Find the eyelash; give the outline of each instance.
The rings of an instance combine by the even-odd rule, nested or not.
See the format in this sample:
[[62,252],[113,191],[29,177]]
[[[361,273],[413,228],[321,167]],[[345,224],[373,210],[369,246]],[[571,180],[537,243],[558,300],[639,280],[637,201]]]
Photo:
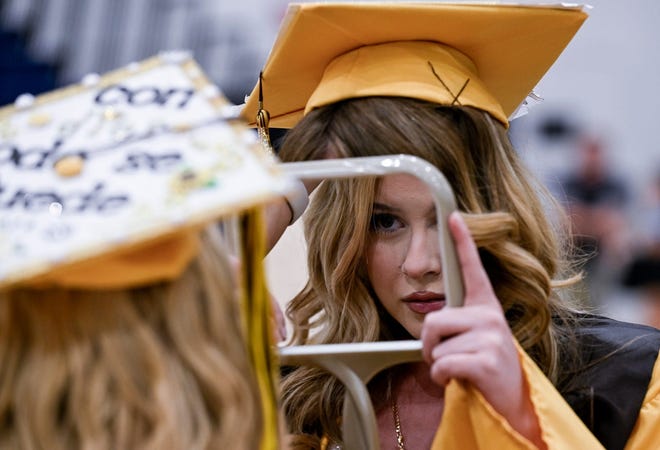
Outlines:
[[[392,214],[388,213],[373,213],[371,220],[371,230],[376,233],[381,234],[388,234],[393,233],[399,230],[403,225],[402,221],[396,216]],[[387,220],[391,221],[391,225],[387,226],[383,226],[383,220]],[[396,225],[396,229],[391,228]]]

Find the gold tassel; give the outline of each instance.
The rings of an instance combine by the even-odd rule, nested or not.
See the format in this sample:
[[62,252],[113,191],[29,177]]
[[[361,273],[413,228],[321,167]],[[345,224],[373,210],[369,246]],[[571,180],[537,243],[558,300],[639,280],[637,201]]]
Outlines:
[[258,136],[262,146],[267,152],[273,155],[275,154],[271,141],[269,131],[269,123],[270,117],[269,112],[263,109],[263,101],[262,74],[260,71],[259,80],[258,112],[257,110],[256,121],[258,132]]
[[275,354],[273,350],[272,309],[266,285],[263,260],[265,256],[266,242],[265,229],[261,209],[255,208],[244,213],[241,219],[241,254],[244,270],[242,270],[242,311],[248,346],[260,393],[264,426],[260,450],[277,450],[279,446],[278,409],[277,393],[278,366]]

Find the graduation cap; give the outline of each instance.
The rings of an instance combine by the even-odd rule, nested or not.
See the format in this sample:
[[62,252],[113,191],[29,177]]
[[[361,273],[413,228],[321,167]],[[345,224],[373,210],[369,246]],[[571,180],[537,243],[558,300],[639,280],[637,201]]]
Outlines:
[[209,82],[194,61],[185,55],[166,54],[99,77],[88,77],[85,82],[31,99],[22,96],[14,105],[0,109],[0,286],[23,284],[104,289],[129,287],[177,277],[196,252],[196,229],[216,219],[263,203],[287,190],[287,182],[270,158],[258,147],[253,131],[237,121],[225,120],[231,113],[231,106],[216,87]]
[[249,122],[254,122],[259,106],[259,87],[263,92],[263,108],[270,113],[270,126],[274,128],[290,128],[311,109],[349,98],[371,96],[401,96],[421,99],[445,105],[468,105],[484,110],[507,126],[510,117],[561,53],[588,15],[578,6],[549,5],[467,4],[383,2],[335,3],[290,4],[277,39],[263,68],[261,86],[257,85],[247,99],[242,114]]
[[270,350],[269,302],[266,291],[262,264],[265,248],[259,206],[288,191],[292,182],[276,167],[274,158],[262,150],[254,132],[238,119],[234,109],[187,53],[166,53],[139,63],[135,63],[102,76],[88,75],[81,83],[36,97],[25,95],[0,110],[0,290],[23,288],[49,289],[53,288],[102,290],[131,288],[178,278],[197,253],[199,229],[224,217],[240,217],[242,236],[242,318],[248,344],[262,394],[266,429],[262,448],[275,448],[277,423],[273,360]]

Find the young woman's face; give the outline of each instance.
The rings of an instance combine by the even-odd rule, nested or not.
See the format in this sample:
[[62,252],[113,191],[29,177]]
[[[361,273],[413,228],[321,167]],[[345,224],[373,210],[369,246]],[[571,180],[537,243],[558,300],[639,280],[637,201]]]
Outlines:
[[438,239],[438,232],[435,208],[430,192],[424,183],[411,175],[397,174],[382,178],[377,189],[374,201],[370,242],[367,249],[367,268],[369,279],[378,298],[385,310],[407,330],[414,338],[419,338],[426,313],[445,307],[445,299]]

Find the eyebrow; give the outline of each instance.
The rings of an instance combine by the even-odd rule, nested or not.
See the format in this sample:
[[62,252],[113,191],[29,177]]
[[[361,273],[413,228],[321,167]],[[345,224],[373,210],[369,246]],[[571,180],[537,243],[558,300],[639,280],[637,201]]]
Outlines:
[[[400,213],[401,209],[384,203],[374,202],[372,205],[372,209],[375,211],[380,211],[394,213]],[[435,204],[432,204],[430,209],[425,214],[430,215],[436,216],[436,211]]]
[[392,206],[387,204],[376,202],[374,202],[372,206],[374,210],[380,210],[390,212],[395,212],[399,211],[399,208],[392,207]]

